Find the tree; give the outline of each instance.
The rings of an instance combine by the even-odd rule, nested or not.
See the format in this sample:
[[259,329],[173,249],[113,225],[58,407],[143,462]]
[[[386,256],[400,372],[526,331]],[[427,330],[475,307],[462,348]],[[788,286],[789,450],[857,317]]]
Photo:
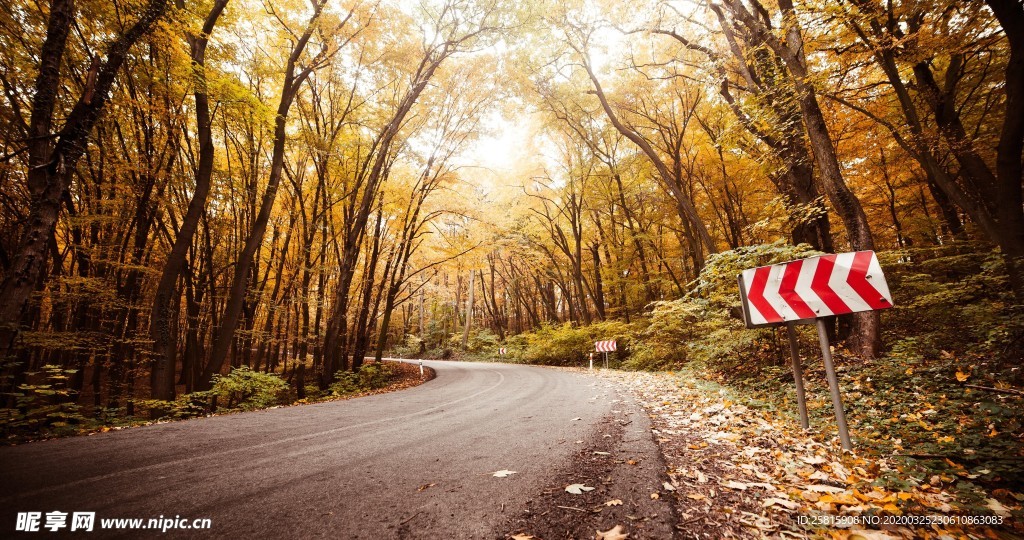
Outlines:
[[[499,6],[490,4],[472,5],[453,0],[442,3],[432,21],[435,35],[426,37],[418,62],[408,75],[408,85],[400,90],[399,97],[388,120],[381,127],[360,166],[357,176],[358,207],[346,223],[347,229],[342,250],[335,300],[324,340],[325,359],[320,384],[325,388],[332,381],[336,372],[349,356],[347,322],[350,290],[370,213],[378,196],[379,187],[386,175],[394,144],[407,117],[441,65],[450,57],[476,44],[501,29]],[[363,358],[352,358],[352,370],[358,370],[362,363]]]
[[45,41],[42,46],[28,133],[30,137],[26,181],[31,196],[27,223],[0,288],[0,358],[8,358],[15,346],[25,308],[31,293],[39,287],[51,239],[78,162],[85,150],[86,142],[106,105],[120,69],[130,50],[164,14],[168,6],[168,0],[149,0],[134,23],[108,42],[104,61],[94,58],[85,87],[60,128],[54,131],[54,111],[58,97],[61,73],[68,35],[76,16],[73,0],[55,0],[51,5]]
[[[906,135],[892,123],[883,122],[896,141],[920,163],[930,182],[971,217],[1002,251],[1015,296],[1024,299],[1024,210],[1022,206],[1022,153],[1024,149],[1024,58],[1024,9],[1019,2],[997,0],[986,2],[1004,32],[1010,54],[1006,61],[1002,83],[984,80],[977,85],[1002,86],[1005,95],[1004,110],[1000,120],[994,167],[984,155],[984,141],[969,132],[958,86],[971,59],[961,51],[964,45],[961,41],[942,45],[953,50],[947,54],[945,75],[940,83],[937,56],[945,51],[930,46],[927,50],[919,43],[930,42],[929,32],[950,34],[950,17],[958,7],[949,5],[944,14],[926,12],[921,6],[905,5],[882,7],[864,0],[855,0],[856,11],[846,19],[846,23],[870,51],[891,87],[910,133]],[[988,16],[978,2],[963,5],[964,20],[977,27],[989,26]],[[942,162],[940,143],[944,139],[946,150],[953,155],[957,167]],[[904,68],[913,74],[918,100],[903,78]],[[927,124],[929,118],[934,124],[934,132]]]
[[[236,261],[234,275],[219,329],[212,347],[209,360],[200,377],[198,385],[199,389],[207,389],[214,374],[219,373],[233,341],[249,280],[253,259],[263,240],[283,173],[287,132],[287,117],[292,104],[301,87],[314,71],[324,66],[334,54],[351,40],[353,35],[339,40],[339,33],[353,17],[355,11],[349,11],[334,27],[324,31],[320,24],[321,15],[328,0],[313,1],[313,11],[301,35],[294,41],[285,67],[280,100],[274,122],[275,127],[270,172],[258,213],[243,247]],[[325,40],[317,54],[311,57],[305,65],[300,66],[306,47],[314,33],[319,31]],[[361,25],[354,33],[361,30]]]
[[155,292],[150,323],[150,334],[153,341],[154,363],[151,374],[151,394],[154,399],[172,400],[175,394],[174,375],[176,364],[177,338],[172,334],[178,314],[174,298],[180,296],[177,284],[205,208],[212,180],[215,154],[206,70],[206,50],[211,34],[229,0],[215,0],[198,34],[189,33],[186,38],[190,44],[196,114],[196,127],[199,150],[198,164],[195,171],[195,189],[165,264]]
[[[804,126],[825,193],[845,227],[852,250],[873,250],[875,246],[871,228],[860,202],[845,181],[831,134],[812,82],[812,73],[807,61],[799,17],[791,0],[781,0],[778,6],[782,25],[777,31],[774,27],[772,16],[757,0],[751,0],[751,10],[740,0],[728,0],[719,8],[714,8],[726,35],[739,34],[749,48],[768,47],[783,63],[786,77],[793,86],[795,99],[800,109]],[[863,356],[873,358],[879,354],[881,345],[878,313],[874,312],[854,314],[855,323],[853,348]]]
[[691,199],[683,190],[679,161],[674,162],[671,170],[651,144],[633,127],[626,125],[618,116],[612,107],[585,53],[587,36],[580,36],[582,41],[579,45],[574,44],[570,45],[580,57],[582,65],[593,85],[593,90],[610,122],[621,134],[637,145],[654,165],[662,181],[675,200],[680,218],[685,227],[693,229],[696,243],[692,253],[696,260],[695,271],[699,271],[703,260],[700,245],[709,253],[717,253],[717,248],[703,220],[699,215]]

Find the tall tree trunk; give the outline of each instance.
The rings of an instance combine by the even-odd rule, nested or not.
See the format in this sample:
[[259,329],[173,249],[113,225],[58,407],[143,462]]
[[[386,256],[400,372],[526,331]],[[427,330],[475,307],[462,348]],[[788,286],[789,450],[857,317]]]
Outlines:
[[199,34],[187,36],[191,49],[191,53],[199,151],[198,163],[195,173],[195,189],[158,282],[151,311],[150,336],[153,342],[153,363],[150,380],[151,398],[159,400],[173,400],[175,396],[174,375],[176,364],[177,340],[173,328],[178,316],[176,297],[180,296],[177,283],[204,211],[211,185],[215,154],[212,136],[212,123],[206,79],[205,58],[209,37],[229,0],[215,0]]
[[1022,173],[1024,169],[1024,5],[1018,0],[985,0],[1002,26],[1010,45],[1010,53],[1005,72],[1005,83],[1006,103],[997,151],[996,165],[998,208],[996,213],[1000,223],[1000,234],[997,239],[1005,260],[1016,299],[1019,303],[1024,303],[1024,207],[1024,193],[1022,189]]
[[[40,70],[36,80],[30,129],[29,167],[27,182],[30,195],[28,219],[6,275],[0,287],[0,359],[8,357],[15,345],[25,307],[31,294],[37,287],[43,274],[48,243],[54,232],[62,203],[79,160],[85,151],[86,141],[104,109],[118,73],[130,50],[151,28],[167,9],[168,0],[150,0],[135,23],[108,45],[105,62],[94,61],[90,80],[94,84],[86,87],[58,133],[52,134],[53,111],[60,85],[60,66],[63,60],[68,32],[75,18],[73,0],[55,0],[51,5],[46,38],[41,51]],[[56,143],[50,146],[55,135]]]
[[296,74],[296,67],[313,32],[326,0],[319,0],[314,3],[314,10],[304,32],[294,45],[287,62],[280,101],[275,118],[275,129],[270,173],[259,211],[243,248],[236,261],[234,273],[222,316],[220,328],[216,333],[209,360],[200,377],[197,387],[202,390],[208,389],[213,375],[220,372],[233,342],[248,287],[250,271],[259,247],[262,243],[277,194],[284,165],[284,156],[287,139],[287,118],[290,108],[299,89],[312,72],[317,63],[316,59]]
[[[875,250],[874,239],[867,217],[859,200],[845,182],[832,139],[813,87],[809,82],[802,37],[791,0],[781,0],[779,5],[787,19],[786,46],[778,45],[786,53],[780,54],[792,76],[812,151],[819,170],[826,195],[843,222],[852,250]],[[853,314],[854,326],[851,348],[865,358],[874,358],[879,355],[881,347],[881,336],[879,315],[875,310]]]
[[[728,0],[724,3],[738,23],[744,26],[755,43],[767,45],[782,61],[792,84],[811,148],[826,195],[843,223],[852,249],[857,250],[874,250],[874,242],[869,223],[860,202],[845,182],[830,132],[816,96],[816,91],[810,81],[799,21],[791,0],[782,0],[778,2],[782,17],[783,36],[775,36],[766,20],[768,16],[764,11],[752,14],[740,0]],[[873,311],[853,314],[855,328],[852,337],[852,349],[864,357],[872,358],[878,355],[881,345],[878,313]]]
[[[383,200],[378,203],[377,217],[375,221],[374,232],[370,254],[365,263],[363,273],[362,296],[358,307],[359,311],[353,338],[354,342],[353,353],[353,369],[358,370],[361,366],[361,359],[365,357],[367,352],[371,329],[371,304],[373,306],[375,282],[378,263],[380,256],[380,247],[381,228],[384,220],[383,211]],[[377,297],[378,301],[391,271],[391,264],[395,261],[389,260],[384,269],[384,275],[377,286],[379,290]],[[374,309],[379,307],[379,303]],[[385,317],[390,318],[389,314]]]
[[[956,176],[942,166],[932,150],[934,143],[924,136],[921,118],[897,67],[893,43],[902,43],[906,36],[901,25],[893,21],[886,25],[881,24],[882,15],[874,4],[861,0],[854,0],[860,11],[873,17],[868,20],[874,40],[855,22],[848,23],[874,51],[894,90],[913,136],[912,144],[897,139],[922,165],[931,180],[958,206],[964,210],[1001,249],[1017,301],[1024,300],[1024,192],[1022,188],[1022,159],[1024,155],[1024,5],[1015,0],[985,0],[1002,26],[1008,41],[1010,52],[1005,73],[1006,104],[996,152],[996,167],[994,173],[977,150],[962,121],[955,94],[955,86],[944,90],[936,80],[929,59],[920,60],[926,51],[914,55],[913,72],[916,85],[959,166]],[[919,31],[920,19],[910,18],[906,28],[912,33]],[[948,69],[953,71],[963,60],[961,55],[953,54]],[[957,176],[965,180],[958,184]]]
[[604,290],[601,269],[601,263],[599,251],[599,247],[597,243],[593,243],[590,248],[592,255],[594,269],[595,291],[595,296],[594,300],[596,309],[599,319],[603,320],[606,318],[605,311],[605,305]]
[[389,121],[384,126],[374,145],[375,151],[366,156],[362,169],[365,173],[363,190],[355,210],[341,256],[335,303],[328,321],[326,333],[323,343],[323,371],[320,382],[322,388],[326,388],[332,380],[340,362],[346,361],[348,356],[347,323],[350,290],[369,215],[381,183],[388,173],[393,143],[407,116],[440,66],[457,48],[457,43],[446,42],[426,52],[418,65],[412,85],[402,98]]
[[[593,85],[595,92],[606,115],[617,131],[637,145],[654,165],[667,190],[672,194],[677,207],[678,213],[686,228],[695,231],[695,236],[691,245],[696,247],[699,252],[702,244],[710,254],[717,253],[718,249],[710,235],[704,222],[697,212],[691,198],[683,191],[676,178],[647,141],[637,133],[621,122],[609,103],[597,78],[594,74],[588,62],[584,62],[583,65]],[[699,272],[702,266],[704,253],[692,253],[696,265],[695,272]]]
[[466,304],[465,317],[461,346],[463,350],[467,350],[469,336],[472,323],[474,299],[474,280],[475,272],[471,270],[469,276],[468,296]]

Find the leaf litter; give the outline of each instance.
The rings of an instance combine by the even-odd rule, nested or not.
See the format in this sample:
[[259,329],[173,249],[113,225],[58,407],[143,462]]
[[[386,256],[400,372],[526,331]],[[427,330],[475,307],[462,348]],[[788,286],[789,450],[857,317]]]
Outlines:
[[[915,481],[907,463],[890,456],[877,456],[864,452],[841,452],[835,438],[815,440],[813,431],[803,431],[794,421],[771,409],[745,405],[727,389],[700,380],[686,379],[670,373],[628,372],[601,370],[597,376],[617,381],[630,389],[651,418],[653,433],[666,459],[672,489],[665,492],[675,497],[679,519],[677,530],[682,538],[767,537],[804,538],[995,538],[1001,532],[1024,533],[1021,521],[1023,495],[1017,491],[993,490],[998,496],[972,502],[959,500],[953,488],[960,480],[971,477],[963,467],[948,461],[955,473],[933,475],[924,482]],[[1002,517],[1002,525],[907,525],[912,516],[972,516]],[[897,525],[861,525],[878,518],[879,524],[887,517]]]
[[629,535],[623,529],[621,525],[618,525],[606,531],[602,531],[598,530],[595,537],[595,540],[627,540]]
[[[617,538],[612,534],[627,535],[628,540],[666,540],[674,538],[675,513],[671,500],[650,500],[651,488],[661,488],[666,476],[663,462],[651,442],[639,443],[636,434],[643,436],[644,429],[627,435],[621,415],[609,414],[602,416],[595,428],[564,461],[560,461],[542,489],[533,493],[523,506],[513,508],[503,527],[509,534],[531,535],[540,540],[573,539],[580,540],[594,538],[597,532],[608,538]],[[594,384],[622,392],[617,384],[600,381]],[[644,414],[635,404],[629,403],[633,416]],[[578,494],[565,490],[575,484],[580,488]],[[654,450],[655,454],[645,455],[642,447]],[[637,461],[636,465],[627,465],[629,459]]]

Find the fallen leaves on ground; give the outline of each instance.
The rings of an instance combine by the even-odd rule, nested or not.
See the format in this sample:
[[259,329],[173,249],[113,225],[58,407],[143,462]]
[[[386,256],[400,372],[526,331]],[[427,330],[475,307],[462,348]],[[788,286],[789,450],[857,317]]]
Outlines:
[[517,473],[517,471],[513,471],[505,469],[492,473],[492,477],[504,478]]
[[595,489],[594,487],[590,487],[583,484],[576,483],[570,485],[565,488],[565,491],[573,494],[580,495],[584,492],[591,491]]
[[515,534],[510,537],[510,540],[535,540],[535,537],[533,535],[523,534]]
[[[827,534],[836,538],[986,537],[992,527],[945,525],[918,526],[890,525],[883,531],[861,525],[852,517],[986,515],[1003,518],[1012,531],[1020,526],[1013,521],[1020,516],[1023,494],[995,489],[995,495],[971,507],[956,499],[953,489],[970,471],[936,474],[920,482],[911,477],[905,463],[888,456],[874,456],[867,452],[841,453],[837,443],[824,436],[818,441],[776,410],[745,405],[729,390],[709,382],[662,373],[605,371],[597,375],[620,382],[631,389],[651,418],[653,432],[665,456],[671,480],[666,491],[676,499],[680,518],[690,531],[704,530],[717,536],[762,537],[766,536],[811,537]],[[844,527],[813,525],[814,515],[835,524],[836,518],[848,518]],[[812,519],[811,524],[799,524],[798,515]]]
[[625,533],[621,525],[617,525],[614,527],[606,531],[602,531],[598,530],[596,533],[595,540],[624,540],[628,539],[628,533]]

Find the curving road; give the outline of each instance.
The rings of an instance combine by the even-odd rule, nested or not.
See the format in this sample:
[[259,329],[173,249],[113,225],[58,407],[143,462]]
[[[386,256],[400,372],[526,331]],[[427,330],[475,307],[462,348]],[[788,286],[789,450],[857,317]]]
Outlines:
[[[609,383],[579,374],[541,368],[503,364],[425,362],[436,370],[437,378],[413,389],[351,400],[184,421],[0,449],[0,502],[3,537],[14,532],[17,512],[34,511],[45,512],[95,511],[97,530],[102,518],[210,518],[213,527],[207,531],[168,531],[174,537],[505,538],[508,516],[551,483],[552,472],[569,460],[581,440],[593,437],[620,397]],[[636,451],[656,453],[645,418],[637,421]],[[140,532],[121,529],[72,534],[83,538],[109,536],[138,537]],[[505,468],[518,473],[506,478],[494,478],[491,473]],[[50,536],[48,529],[36,534]]]

